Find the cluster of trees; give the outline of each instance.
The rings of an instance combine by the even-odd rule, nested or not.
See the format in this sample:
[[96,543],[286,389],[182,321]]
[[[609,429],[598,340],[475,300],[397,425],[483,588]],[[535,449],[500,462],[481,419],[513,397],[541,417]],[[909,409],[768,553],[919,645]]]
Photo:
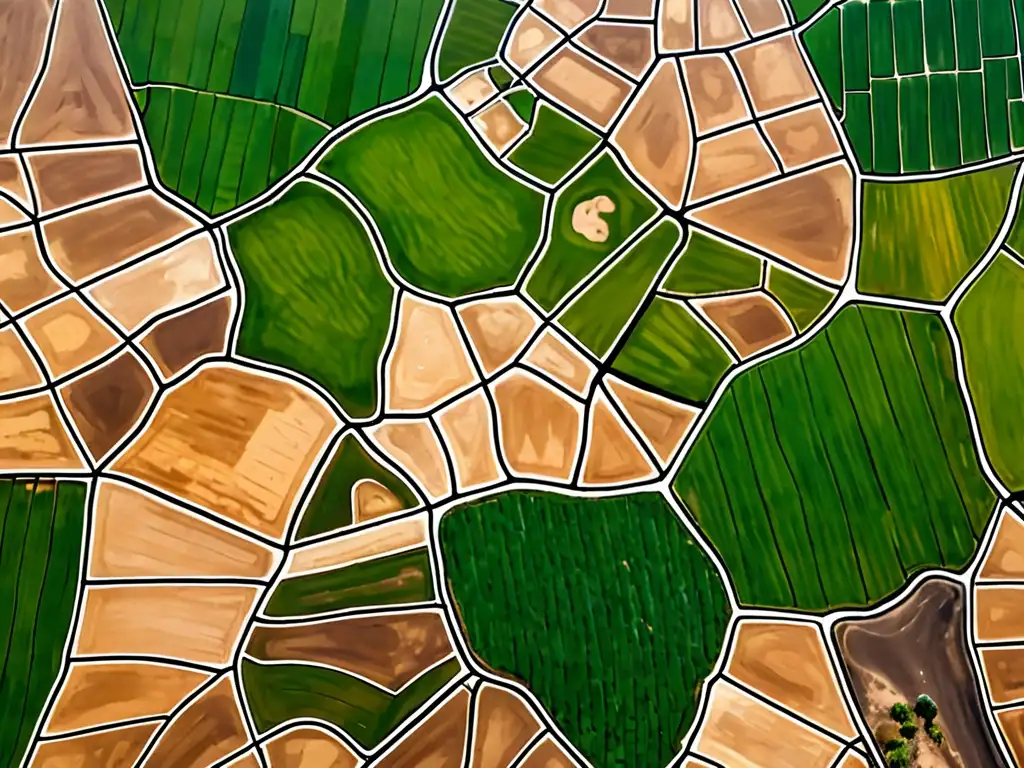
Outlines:
[[[891,768],[909,768],[912,756],[913,742],[918,733],[922,729],[932,741],[938,745],[943,744],[944,736],[940,727],[935,721],[938,715],[938,708],[933,699],[923,693],[917,699],[912,709],[908,704],[901,702],[893,704],[889,713],[894,724],[884,729],[879,729],[879,742],[884,754],[887,766]],[[917,719],[924,722],[920,727]]]

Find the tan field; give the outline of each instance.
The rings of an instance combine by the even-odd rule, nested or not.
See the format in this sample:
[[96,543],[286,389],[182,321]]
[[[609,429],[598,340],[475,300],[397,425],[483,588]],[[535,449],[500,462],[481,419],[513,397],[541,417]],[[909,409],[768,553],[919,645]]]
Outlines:
[[980,651],[983,667],[988,681],[990,695],[993,703],[998,704],[1009,702],[1024,698],[1024,648],[985,648]]
[[404,503],[387,488],[371,478],[358,481],[352,488],[352,500],[353,518],[355,523],[365,522],[402,510]]
[[475,731],[472,741],[473,746],[472,761],[469,768],[505,768],[513,763],[513,759],[517,756],[541,728],[541,724],[525,702],[515,693],[484,682],[477,693]]
[[402,410],[425,410],[475,382],[476,378],[451,311],[444,306],[426,302],[406,292],[401,299],[396,342],[387,362],[387,385],[385,395],[385,411],[390,412]]
[[0,304],[11,313],[17,313],[37,302],[54,295],[62,290],[43,262],[33,230],[28,228],[0,234]]
[[976,636],[979,642],[993,641],[1024,640],[1024,588],[983,586],[979,585],[975,590],[976,610]]
[[21,164],[16,155],[0,156],[0,190],[12,196],[26,208],[32,210],[33,206],[27,189],[25,177]]
[[778,0],[738,0],[738,6],[752,34],[756,36],[764,34],[778,28],[786,26],[788,22],[785,11]]
[[635,18],[650,18],[654,15],[655,0],[608,0],[603,16],[609,16]]
[[641,177],[673,207],[679,207],[692,160],[693,142],[689,119],[689,110],[684,96],[677,66],[672,60],[663,60],[659,65],[636,101],[615,132],[613,140],[622,150]]
[[520,768],[577,768],[577,763],[548,735],[532,749],[524,761],[519,764]]
[[23,224],[29,221],[28,217],[13,204],[4,197],[0,195],[0,227],[5,227],[13,225]]
[[135,146],[57,152],[30,153],[26,156],[30,171],[35,181],[41,209],[43,214],[118,191],[141,187],[147,185],[140,152]]
[[1024,764],[1024,708],[1016,708],[998,712],[997,717],[1000,727],[1008,742],[1017,765]]
[[94,578],[170,577],[190,576],[267,578],[277,561],[276,553],[261,544],[246,539],[128,486],[105,480],[99,484],[95,505],[92,547],[89,562],[89,575]]
[[750,92],[755,111],[759,115],[778,110],[817,97],[817,93],[792,34],[788,34],[755,43],[735,51],[735,59]]
[[739,626],[727,672],[733,678],[764,694],[792,712],[796,712],[847,739],[855,739],[858,734],[851,720],[827,655],[820,632],[815,626],[759,621],[744,621]]
[[747,120],[750,116],[737,79],[731,64],[723,54],[708,54],[700,56],[688,57],[682,60],[683,70],[697,128],[698,135]]
[[659,38],[660,42],[659,48],[665,52],[689,52],[694,50],[695,40],[693,10],[693,0],[661,0],[658,7]]
[[284,576],[296,576],[315,571],[329,570],[347,565],[356,561],[373,558],[402,550],[426,545],[428,536],[428,516],[424,513],[355,532],[341,534],[333,538],[293,550],[289,555]]
[[225,296],[163,320],[141,339],[141,346],[157,365],[165,377],[171,378],[204,355],[225,354],[227,346],[228,327],[232,316],[233,302],[231,297]]
[[248,654],[265,661],[304,661],[323,664],[362,676],[395,692],[453,653],[441,614],[423,611],[359,617],[296,625],[255,626],[247,650]]
[[0,70],[4,75],[0,82],[0,150],[9,148],[17,113],[29,92],[41,61],[47,39],[48,27],[52,12],[53,0],[17,0],[0,5]]
[[310,727],[297,727],[284,732],[267,742],[264,748],[270,768],[354,768],[359,762],[358,758],[344,745],[325,731]]
[[756,128],[752,126],[746,126],[699,142],[697,149],[696,170],[693,187],[690,192],[690,202],[693,203],[771,178],[780,172]]
[[656,473],[642,451],[633,441],[626,428],[608,404],[600,389],[595,395],[591,408],[587,452],[582,475],[583,483],[593,485],[603,485],[630,482],[653,477]]
[[979,578],[1010,580],[1024,579],[1024,524],[1009,506],[1004,505],[994,540],[980,570]]
[[375,428],[370,435],[380,448],[393,460],[407,470],[433,500],[448,496],[452,490],[442,447],[428,421],[424,419],[396,421],[383,424]]
[[562,340],[549,328],[543,332],[525,357],[525,362],[536,368],[549,374],[569,388],[581,395],[588,393],[596,373],[595,367],[577,351]]
[[233,760],[224,767],[226,768],[263,768],[263,765],[257,757],[255,750],[250,751]]
[[494,386],[494,393],[498,408],[501,433],[501,446],[508,466],[513,473],[561,480],[571,479],[580,441],[579,429],[581,416],[577,406],[532,376],[519,372],[513,372],[501,378]]
[[245,370],[216,364],[204,367],[199,373],[167,393],[145,431],[119,458],[112,468],[170,492],[267,536],[282,537],[294,503],[309,470],[337,423],[335,417],[319,399],[292,383]]
[[187,766],[210,766],[244,746],[248,742],[247,732],[238,708],[235,689],[230,675],[226,677],[209,689],[182,711],[165,732],[145,763],[147,768],[183,768]]
[[518,353],[538,325],[537,318],[520,299],[512,297],[499,299],[485,299],[459,307],[458,313],[485,375],[489,376],[503,366]]
[[609,125],[633,87],[629,82],[590,58],[569,48],[562,48],[542,65],[531,77],[539,88],[568,109],[604,128]]
[[9,470],[72,470],[84,468],[72,444],[50,394],[42,394],[21,400],[0,403],[0,465]]
[[694,302],[705,315],[725,336],[741,359],[778,344],[794,336],[794,332],[785,315],[776,302],[765,293],[758,291],[753,293],[700,300]]
[[230,663],[243,626],[259,593],[257,588],[244,586],[190,585],[88,587],[75,653],[81,655],[141,654],[221,665]]
[[476,390],[461,399],[438,415],[437,422],[455,465],[457,487],[462,491],[496,482],[504,477],[495,452],[495,437],[493,433],[491,407],[483,390]]
[[841,149],[823,108],[819,103],[811,106],[764,122],[764,129],[779,155],[786,170],[792,170],[816,161],[841,154]]
[[607,241],[610,231],[608,222],[602,215],[612,213],[617,209],[614,201],[606,195],[598,195],[592,198],[582,201],[575,206],[571,218],[571,225],[574,232],[583,236],[589,241],[599,243]]
[[500,153],[526,131],[528,127],[505,101],[499,100],[489,106],[472,119],[473,124],[487,143],[495,152]]
[[722,48],[732,46],[742,42],[748,38],[734,6],[730,0],[696,0],[699,29],[699,44],[702,49],[711,48]]
[[40,743],[29,764],[30,768],[91,768],[95,766],[105,768],[131,768],[160,724],[149,723],[88,734],[72,738]]
[[183,243],[128,270],[116,273],[89,289],[88,293],[102,308],[128,332],[132,333],[143,323],[155,314],[176,308],[212,292],[224,285],[212,238],[206,233]]
[[0,329],[0,395],[5,395],[22,390],[40,386],[44,383],[42,375],[32,357],[26,348],[18,332],[12,327]]
[[432,712],[429,717],[403,739],[394,750],[375,764],[376,768],[424,768],[428,766],[460,766],[464,765],[467,742],[467,726],[469,713],[470,695],[465,689],[459,688],[457,692],[443,704]]
[[506,49],[506,54],[510,62],[521,72],[526,71],[560,39],[560,32],[530,10],[523,14],[509,39]]
[[654,32],[652,27],[633,24],[621,24],[606,22],[599,22],[589,26],[577,39],[588,49],[635,76],[640,77],[649,67],[653,61],[655,52]]
[[166,243],[195,228],[196,223],[149,191],[143,191],[77,211],[45,223],[43,229],[50,254],[56,266],[76,283]]
[[683,768],[712,768],[709,764],[703,761],[693,757],[687,757],[683,764]]
[[533,5],[546,14],[567,31],[571,31],[589,19],[596,15],[602,0],[534,0]]
[[41,83],[25,117],[19,140],[25,144],[72,143],[85,141],[127,139],[135,136],[126,93],[101,20],[99,7],[88,0],[70,0],[59,5],[49,60]]
[[116,357],[61,388],[60,395],[92,458],[98,462],[137,424],[151,400],[156,387],[147,371],[132,353],[126,350]]
[[841,764],[841,768],[869,768],[868,764],[863,757],[851,750],[846,756]]
[[73,663],[58,696],[44,732],[49,735],[132,719],[166,715],[179,705],[185,697],[209,679],[209,674],[163,664],[132,661],[116,663]]
[[60,379],[110,351],[120,342],[117,338],[75,295],[70,295],[41,309],[27,317],[21,322],[47,364],[51,377],[56,380]]
[[466,76],[448,89],[448,93],[455,104],[463,113],[470,111],[497,93],[497,89],[485,70],[479,70]]
[[696,752],[731,768],[761,768],[765,766],[799,766],[803,768],[829,768],[839,753],[841,745],[794,721],[784,717],[775,710],[746,695],[725,680],[720,680],[713,686],[712,699],[694,747]]
[[699,411],[691,407],[680,405],[661,397],[645,392],[609,376],[604,379],[611,391],[628,416],[663,463],[667,465],[683,441]]
[[693,218],[715,229],[751,243],[783,259],[815,273],[826,279],[839,282],[846,276],[851,256],[853,235],[852,215],[853,203],[853,178],[845,163],[839,162],[702,207],[692,213]]

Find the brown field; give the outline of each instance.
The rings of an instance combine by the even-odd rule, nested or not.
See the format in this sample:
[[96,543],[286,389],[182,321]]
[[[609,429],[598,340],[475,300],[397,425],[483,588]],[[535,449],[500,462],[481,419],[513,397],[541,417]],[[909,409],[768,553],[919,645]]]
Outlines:
[[988,681],[989,693],[994,704],[1006,703],[1024,698],[1024,648],[986,648],[980,649],[981,660]]
[[755,127],[746,126],[724,134],[703,140],[697,145],[696,169],[693,187],[690,193],[690,202],[695,202],[770,178],[778,174],[779,170]]
[[499,299],[485,299],[458,307],[458,314],[469,337],[485,375],[490,376],[516,355],[526,342],[538,324],[537,318],[519,298],[511,297]]
[[184,698],[210,678],[209,674],[168,665],[133,661],[114,663],[73,663],[57,698],[44,732],[49,735],[132,719],[166,715],[179,705]]
[[718,680],[712,690],[712,698],[694,748],[699,753],[731,768],[752,768],[764,766],[799,766],[803,768],[829,768],[841,749],[841,745],[798,723],[785,717],[772,708],[743,693],[725,680]]
[[779,155],[786,170],[792,170],[822,159],[841,154],[841,149],[821,104],[817,104],[764,122],[764,129]]
[[53,379],[60,379],[113,349],[119,341],[111,331],[74,295],[68,296],[33,313],[21,322],[44,359]]
[[12,326],[0,330],[0,394],[4,395],[42,385],[44,381],[42,375],[16,330]]
[[225,768],[263,768],[263,765],[257,757],[254,749],[228,763]]
[[333,538],[292,550],[285,568],[285,576],[296,576],[311,572],[338,568],[360,560],[381,556],[401,550],[426,545],[428,536],[428,517],[424,513],[351,533],[344,533]]
[[693,0],[661,0],[659,7],[659,28],[660,50],[667,52],[688,52],[694,50],[695,40],[693,12]]
[[691,213],[695,219],[713,228],[759,246],[779,257],[838,283],[846,276],[851,256],[853,235],[852,215],[853,201],[853,178],[845,163],[839,162],[702,207]]
[[682,764],[683,768],[713,768],[707,763],[689,755]]
[[76,283],[168,242],[195,228],[196,223],[150,191],[143,191],[77,211],[47,222],[42,226],[50,254],[56,266]]
[[292,383],[245,370],[215,364],[202,368],[198,374],[167,393],[145,431],[113,465],[114,469],[173,493],[267,536],[280,537],[284,533],[292,506],[320,449],[336,426],[336,419],[319,399]]
[[433,711],[426,720],[404,738],[394,750],[375,764],[376,768],[425,768],[429,766],[463,766],[465,759],[470,696],[465,689],[459,688],[457,692],[438,708]]
[[473,120],[473,124],[490,147],[496,152],[500,153],[516,139],[526,131],[528,127],[505,101],[499,100],[480,112]]
[[72,143],[85,141],[127,139],[135,136],[128,103],[129,95],[125,92],[114,57],[109,45],[97,5],[86,0],[63,2],[59,5],[57,22],[46,71],[22,125],[20,141],[25,144]]
[[69,438],[50,394],[42,394],[21,400],[0,403],[0,465],[9,470],[71,470],[84,468]]
[[359,523],[374,519],[402,510],[404,504],[389,489],[372,479],[362,479],[354,484],[352,490],[352,505],[354,522]]
[[711,298],[694,302],[715,326],[723,333],[738,355],[743,359],[795,336],[794,332],[784,313],[773,299],[765,293],[759,291],[747,294]]
[[998,712],[997,716],[1000,727],[1008,742],[1013,755],[1016,759],[1017,765],[1024,764],[1024,709],[1018,708]]
[[708,54],[700,56],[688,57],[682,60],[683,70],[697,128],[698,135],[749,119],[749,114],[735,74],[729,61],[723,54]]
[[655,0],[608,0],[606,8],[603,15],[636,18],[649,18],[653,16],[655,4]]
[[736,10],[730,0],[694,0],[697,4],[697,16],[699,27],[699,42],[701,48],[722,48],[735,45],[746,40],[747,36]]
[[567,108],[604,128],[609,125],[633,87],[629,82],[590,58],[569,48],[562,48],[542,65],[531,77],[539,88]]
[[857,738],[858,734],[851,720],[827,655],[819,629],[815,626],[759,621],[744,621],[739,625],[727,672],[731,677],[761,692],[783,706],[850,740]]
[[0,304],[11,313],[17,313],[34,304],[59,292],[61,288],[44,264],[32,228],[0,234]]
[[248,654],[265,661],[286,660],[306,661],[324,664],[365,677],[396,692],[425,671],[453,653],[441,615],[433,612],[404,612],[396,614],[360,617],[297,625],[255,626],[247,650]]
[[131,768],[158,727],[160,723],[149,723],[93,733],[72,738],[40,743],[29,764],[30,768],[93,768],[93,766],[105,768]]
[[841,768],[869,768],[868,763],[858,754],[850,750],[841,764]]
[[141,345],[157,365],[165,377],[170,378],[205,355],[225,354],[227,346],[228,327],[231,319],[233,301],[230,296],[225,296],[161,321],[141,339]]
[[585,395],[589,390],[596,372],[594,366],[578,352],[563,341],[549,328],[544,330],[525,358],[525,362],[538,369],[547,373],[578,394]]
[[492,427],[492,415],[488,399],[482,390],[475,390],[439,414],[437,421],[455,465],[457,486],[460,491],[492,483],[503,477],[495,451],[495,438]]
[[203,663],[226,664],[230,662],[244,623],[259,593],[258,589],[246,586],[166,585],[144,586],[88,587],[75,653],[82,655],[138,654],[155,655]]
[[181,306],[214,291],[224,285],[212,238],[206,233],[183,243],[164,253],[146,260],[131,269],[112,275],[90,289],[87,293],[130,334],[153,315]]
[[979,642],[1024,639],[1024,588],[985,586],[979,585],[975,591],[976,623],[976,635]]
[[1024,579],[1024,525],[1010,506],[1003,506],[995,538],[979,572],[979,578],[1010,580]]
[[264,748],[271,768],[354,768],[359,762],[358,758],[345,746],[325,731],[309,727],[296,727],[276,736],[265,744]]
[[566,480],[571,478],[579,446],[580,411],[574,404],[532,376],[519,372],[513,372],[501,378],[494,386],[494,393],[498,408],[501,433],[501,446],[510,470],[518,474],[535,475],[547,478]]
[[549,736],[543,739],[537,746],[533,748],[524,761],[519,764],[520,768],[576,768],[578,764]]
[[477,693],[475,731],[472,741],[473,750],[470,768],[506,768],[541,728],[541,724],[523,699],[512,692],[484,682]]
[[206,576],[266,578],[277,563],[276,554],[268,548],[124,485],[104,480],[99,485],[95,506],[92,546],[89,562],[89,575],[94,578]]
[[526,71],[531,66],[561,38],[559,32],[530,10],[523,14],[511,35],[506,50],[506,54],[510,62],[522,72]]
[[35,181],[42,214],[73,205],[120,190],[126,190],[147,185],[140,152],[135,146],[57,152],[29,153],[26,157],[30,171]]
[[0,5],[0,70],[4,75],[0,80],[0,149],[9,148],[16,116],[31,87],[41,61],[47,38],[48,26],[52,12],[53,0],[18,0]]
[[640,95],[615,132],[613,139],[642,178],[652,187],[673,207],[679,207],[692,159],[693,140],[688,116],[689,112],[676,64],[671,60],[664,60],[658,66]]
[[653,477],[656,473],[641,449],[636,446],[627,430],[599,390],[595,395],[591,408],[587,452],[582,475],[583,483],[597,485],[624,483]]
[[588,27],[578,38],[579,42],[595,53],[635,76],[640,77],[650,66],[654,59],[655,51],[654,31],[652,27],[633,24],[622,24],[607,22],[598,22]]
[[534,0],[533,5],[545,13],[558,24],[568,31],[573,30],[585,21],[596,15],[602,0]]
[[699,411],[695,409],[640,390],[608,375],[605,380],[611,391],[639,431],[647,440],[649,444],[665,465],[669,463],[672,457],[681,444]]
[[406,293],[401,298],[396,342],[387,364],[387,383],[384,406],[386,411],[427,409],[473,383],[476,379],[451,311],[445,306],[429,303]]
[[380,448],[393,460],[407,470],[433,500],[448,496],[452,490],[442,446],[427,419],[389,422],[374,428],[370,435]]
[[816,98],[817,92],[791,33],[787,33],[774,38],[754,43],[735,52],[735,59],[749,91],[755,111],[759,116],[794,104]]
[[480,70],[467,75],[448,89],[448,93],[455,104],[463,113],[468,112],[497,93],[497,89],[485,70]]
[[8,155],[0,157],[0,189],[12,196],[28,209],[34,209],[27,189],[23,168],[16,155]]
[[756,36],[787,25],[788,23],[785,11],[778,0],[738,0],[738,6],[752,34]]
[[0,226],[5,227],[11,225],[22,224],[29,221],[27,216],[5,198],[0,195]]

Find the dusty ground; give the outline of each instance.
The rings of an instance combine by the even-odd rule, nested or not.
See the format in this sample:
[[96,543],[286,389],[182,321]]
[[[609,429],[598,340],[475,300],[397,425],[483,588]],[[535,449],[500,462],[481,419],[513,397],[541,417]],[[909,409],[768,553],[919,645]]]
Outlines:
[[699,410],[680,405],[661,397],[642,391],[612,377],[606,377],[605,381],[620,404],[663,463],[667,464],[684,439]]
[[712,298],[695,302],[711,321],[727,338],[740,357],[745,358],[794,336],[794,332],[784,314],[775,301],[765,293],[759,291],[749,294]]
[[506,768],[540,729],[541,725],[522,699],[508,691],[483,682],[477,694],[475,728],[473,740],[472,768]]
[[484,69],[470,74],[465,77],[449,89],[449,94],[458,108],[464,112],[470,111],[479,104],[485,101],[498,91]]
[[454,462],[459,491],[494,483],[503,477],[495,451],[495,438],[492,427],[492,416],[489,402],[482,390],[475,390],[439,414],[437,421]]
[[591,421],[588,433],[588,449],[582,473],[583,482],[589,484],[609,484],[635,481],[655,475],[654,469],[640,448],[636,446],[618,416],[612,410],[600,390],[595,396],[591,409]]
[[604,128],[609,125],[633,87],[628,81],[599,64],[594,60],[568,48],[562,48],[542,65],[532,77],[538,87],[558,102]]
[[1009,506],[1003,506],[998,529],[994,540],[979,573],[979,579],[1024,579],[1024,524]]
[[100,149],[34,153],[27,154],[26,158],[35,183],[42,213],[73,205],[120,190],[144,186],[146,182],[141,155],[137,147],[127,146]]
[[12,327],[0,329],[0,394],[9,394],[21,390],[36,387],[43,384],[43,377],[17,332]]
[[601,243],[607,241],[609,234],[609,225],[602,215],[616,211],[616,204],[607,195],[599,195],[591,199],[580,202],[574,208],[571,220],[573,230],[592,242]]
[[485,109],[472,120],[474,125],[494,151],[500,153],[516,139],[526,131],[528,127],[505,101],[499,100]]
[[19,0],[19,2],[5,3],[0,11],[0,70],[5,75],[0,82],[0,149],[9,148],[16,115],[31,87],[46,44],[53,0]]
[[733,69],[728,60],[722,53],[683,58],[683,71],[698,133],[701,134],[748,119],[749,114]]
[[344,533],[331,539],[295,549],[289,556],[285,569],[285,576],[296,576],[311,572],[342,567],[358,560],[373,558],[406,549],[426,545],[428,536],[428,523],[426,513],[394,521],[351,533]]
[[559,38],[559,33],[549,24],[531,11],[527,11],[521,18],[511,35],[506,50],[507,56],[511,63],[522,72],[526,70],[554,45]]
[[351,751],[327,732],[309,727],[298,727],[289,730],[275,737],[266,743],[265,750],[272,768],[355,768],[359,761]]
[[232,312],[232,298],[225,296],[161,321],[141,339],[141,345],[159,367],[164,376],[170,378],[204,355],[211,354],[222,354],[226,351],[228,327]]
[[56,409],[50,394],[42,394],[21,400],[0,403],[0,462],[6,468],[12,470],[70,470],[83,468],[82,463],[75,451]]
[[537,318],[518,297],[517,298],[485,299],[459,307],[458,314],[469,336],[485,375],[490,375],[500,368],[519,352],[538,324]]
[[749,90],[755,111],[759,115],[784,108],[793,104],[817,97],[817,93],[798,48],[791,34],[787,34],[755,43],[735,51],[735,59]]
[[242,721],[236,700],[237,695],[231,677],[227,676],[195,700],[182,712],[165,732],[146,762],[147,768],[179,768],[183,766],[212,765],[229,754],[243,747],[248,740],[246,729]]
[[701,141],[697,148],[697,162],[694,183],[690,193],[690,203],[695,202],[770,178],[779,172],[758,131],[752,126],[748,126]]
[[375,764],[381,768],[423,768],[427,766],[462,766],[465,760],[467,724],[469,714],[470,694],[461,686],[454,695],[432,712],[430,716],[405,737],[394,750]]
[[593,365],[578,352],[560,339],[551,330],[545,330],[525,357],[527,363],[549,374],[569,388],[582,395],[587,394],[596,371]]
[[738,0],[738,6],[752,34],[756,36],[787,25],[788,21],[784,10],[779,0]]
[[59,768],[95,765],[123,767],[132,765],[160,724],[151,723],[108,730],[77,737],[41,743],[29,764],[30,768]]
[[43,263],[32,228],[27,228],[13,231],[0,235],[0,302],[10,313],[17,313],[35,303],[56,294],[61,288]]
[[24,327],[44,359],[54,380],[60,379],[113,349],[119,341],[109,329],[95,317],[75,295],[68,296],[33,313],[23,321]]
[[1024,640],[1024,612],[1021,608],[1024,597],[1024,584],[1019,588],[1005,586],[985,586],[979,585],[975,592],[977,639],[981,641]]
[[661,35],[662,47],[663,51],[686,52],[694,50],[695,39],[692,0],[660,0],[658,20]]
[[385,453],[412,475],[431,498],[436,499],[450,495],[452,488],[442,447],[427,419],[405,420],[385,423],[373,429],[370,436]]
[[730,0],[696,0],[698,8],[697,16],[699,28],[699,40],[701,48],[721,48],[735,45],[747,39],[747,35],[737,13]]
[[786,170],[791,170],[825,158],[840,155],[841,149],[822,106],[817,104],[764,122],[764,129],[778,153]]
[[637,77],[641,76],[653,62],[655,45],[653,27],[634,24],[620,24],[608,22],[599,22],[588,27],[578,38],[579,42],[595,53]]

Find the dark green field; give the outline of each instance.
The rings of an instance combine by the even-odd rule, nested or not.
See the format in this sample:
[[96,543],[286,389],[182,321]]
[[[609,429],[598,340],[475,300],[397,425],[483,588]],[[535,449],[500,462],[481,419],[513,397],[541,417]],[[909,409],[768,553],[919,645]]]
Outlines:
[[549,106],[542,103],[533,111],[532,131],[507,158],[512,164],[549,184],[557,184],[597,145],[599,138],[593,132]]
[[505,0],[455,0],[453,11],[441,45],[438,65],[440,79],[446,80],[464,68],[495,57],[502,37],[516,9],[514,4]]

